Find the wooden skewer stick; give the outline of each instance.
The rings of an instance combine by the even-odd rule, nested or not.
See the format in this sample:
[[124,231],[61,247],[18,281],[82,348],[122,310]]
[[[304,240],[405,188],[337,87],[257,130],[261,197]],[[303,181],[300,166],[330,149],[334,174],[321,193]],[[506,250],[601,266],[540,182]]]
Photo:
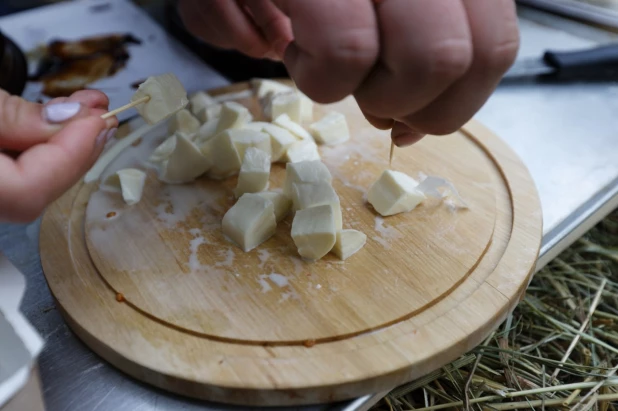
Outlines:
[[141,98],[123,106],[113,110],[106,113],[101,116],[102,119],[106,119],[116,115],[126,110],[134,107],[140,104],[146,103],[150,100],[150,96],[146,96]]
[[392,164],[392,161],[394,153],[395,146],[393,141],[391,141],[390,151],[389,158],[389,168]]

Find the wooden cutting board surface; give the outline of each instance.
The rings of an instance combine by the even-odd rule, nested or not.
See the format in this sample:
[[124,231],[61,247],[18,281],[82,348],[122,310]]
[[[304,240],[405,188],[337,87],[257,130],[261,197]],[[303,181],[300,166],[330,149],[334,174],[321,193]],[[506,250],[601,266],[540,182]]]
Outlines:
[[[343,112],[347,117],[353,139],[342,145],[320,148],[323,160],[334,176],[334,186],[341,199],[344,227],[359,229],[369,236],[366,247],[343,263],[331,255],[313,264],[300,259],[290,236],[291,216],[279,224],[276,235],[248,254],[223,239],[219,222],[234,202],[232,192],[237,178],[219,182],[202,179],[187,185],[161,185],[151,169],[142,201],[137,206],[125,206],[119,193],[98,182],[78,184],[50,208],[44,217],[41,236],[41,256],[50,288],[73,329],[94,350],[121,369],[142,380],[171,391],[200,398],[233,403],[259,405],[302,404],[340,400],[382,390],[420,376],[454,359],[480,342],[515,305],[528,282],[538,254],[542,231],[540,203],[527,170],[504,143],[474,121],[461,131],[447,137],[429,137],[411,148],[396,150],[392,168],[416,177],[423,174],[443,177],[452,182],[469,207],[461,210],[451,201],[428,200],[410,213],[382,218],[366,204],[365,191],[388,166],[389,134],[370,127],[351,98],[339,103],[315,108],[316,119],[331,109]],[[101,180],[121,168],[131,166],[146,169],[144,162],[166,133],[164,124],[119,155],[104,171]],[[271,174],[271,188],[281,188],[285,166],[275,164]],[[259,106],[253,98],[240,99],[260,118]],[[216,91],[222,94],[247,88],[244,83]],[[126,301],[115,300],[120,292]]]

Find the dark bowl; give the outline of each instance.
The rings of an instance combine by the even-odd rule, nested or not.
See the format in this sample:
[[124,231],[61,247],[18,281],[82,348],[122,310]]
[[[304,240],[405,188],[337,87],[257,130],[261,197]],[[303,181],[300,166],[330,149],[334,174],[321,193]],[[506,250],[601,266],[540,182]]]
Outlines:
[[0,32],[0,87],[12,95],[21,95],[24,91],[28,76],[28,70],[27,61],[23,53],[17,45],[10,39]]

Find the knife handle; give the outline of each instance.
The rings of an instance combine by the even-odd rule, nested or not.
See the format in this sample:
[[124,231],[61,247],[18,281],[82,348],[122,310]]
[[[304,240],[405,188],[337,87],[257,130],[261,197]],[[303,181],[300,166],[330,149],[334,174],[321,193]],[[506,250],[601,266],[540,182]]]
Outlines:
[[561,78],[573,77],[582,78],[599,78],[597,77],[618,79],[618,43],[577,51],[548,51],[544,53],[543,60],[549,65],[556,69],[554,76]]

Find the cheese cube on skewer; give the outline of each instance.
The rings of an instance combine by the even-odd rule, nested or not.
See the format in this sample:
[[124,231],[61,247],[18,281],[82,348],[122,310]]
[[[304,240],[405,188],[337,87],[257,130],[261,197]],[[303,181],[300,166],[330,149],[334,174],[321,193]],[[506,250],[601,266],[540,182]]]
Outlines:
[[176,134],[176,143],[173,151],[163,165],[160,176],[161,181],[173,184],[180,184],[192,181],[210,169],[212,165],[210,158],[204,156],[199,148],[182,133]]
[[342,213],[339,198],[332,186],[327,182],[320,182],[316,183],[293,183],[293,194],[292,199],[295,210],[302,210],[316,206],[327,205],[333,207],[333,214],[336,230],[342,230]]
[[182,84],[174,74],[167,73],[162,75],[151,77],[141,84],[131,99],[132,103],[148,96],[149,100],[147,102],[137,105],[136,108],[145,121],[150,124],[155,124],[166,119],[187,106],[188,100],[186,92]]
[[370,188],[368,192],[368,201],[374,208],[377,212],[383,216],[388,216],[410,211],[423,201],[426,197],[421,191],[417,190],[418,182],[411,177],[401,172],[390,170],[385,170],[381,176]]
[[268,134],[248,129],[230,129],[228,132],[242,162],[248,148],[253,147],[257,148],[269,154],[271,153],[271,147],[270,138]]
[[287,130],[300,139],[313,141],[311,134],[307,131],[299,124],[295,122],[286,114],[282,114],[273,120],[273,124],[274,124]]
[[305,161],[320,160],[321,158],[317,146],[313,140],[303,140],[292,144],[288,149],[286,153],[285,158],[287,161],[292,163],[296,162]]
[[127,205],[133,205],[138,203],[141,199],[146,178],[146,174],[142,171],[137,169],[129,168],[127,169],[123,169],[117,172],[122,192],[123,199]]
[[177,132],[181,132],[185,133],[189,135],[196,133],[200,127],[200,123],[198,119],[192,115],[190,111],[186,109],[182,109],[176,113],[172,116],[169,122],[168,129],[171,134]]
[[332,176],[325,164],[318,160],[313,161],[306,161],[294,163],[288,163],[286,166],[286,175],[284,183],[283,192],[288,198],[292,198],[293,194],[293,183],[319,183],[321,182],[332,183]]
[[244,106],[235,102],[225,102],[222,106],[218,126],[216,132],[218,133],[228,129],[240,128],[251,121],[252,117],[248,109]]
[[270,168],[270,155],[267,153],[255,147],[251,147],[246,150],[240,171],[237,184],[234,193],[237,198],[246,193],[254,193],[266,190],[269,184]]
[[207,143],[210,154],[209,158],[213,161],[213,166],[209,172],[209,177],[215,179],[223,179],[235,174],[241,169],[242,162],[237,150],[232,140],[231,132],[235,130],[227,130],[218,134],[217,134]]
[[257,193],[257,194],[273,203],[276,220],[278,222],[282,220],[287,216],[290,211],[292,207],[292,200],[282,193],[271,191]]
[[247,193],[240,197],[236,204],[227,212],[223,218],[222,225],[223,234],[246,252],[250,251],[264,242],[274,235],[276,230],[276,221],[273,203],[257,194]]
[[336,241],[336,235],[337,231],[332,207],[328,205],[323,205],[298,211],[295,216],[292,224],[291,235],[301,257],[310,260],[318,260],[326,255],[333,247]]
[[215,100],[207,93],[202,91],[200,91],[193,94],[189,97],[190,104],[189,107],[191,111],[194,115],[198,116],[201,111],[207,107],[213,105],[217,104]]
[[363,233],[359,231],[351,229],[345,229],[338,232],[336,237],[336,241],[332,251],[340,260],[345,260],[357,252],[366,244],[367,236]]
[[343,114],[336,112],[330,112],[325,117],[309,126],[309,130],[316,142],[321,144],[334,145],[349,140],[350,135],[346,119]]

